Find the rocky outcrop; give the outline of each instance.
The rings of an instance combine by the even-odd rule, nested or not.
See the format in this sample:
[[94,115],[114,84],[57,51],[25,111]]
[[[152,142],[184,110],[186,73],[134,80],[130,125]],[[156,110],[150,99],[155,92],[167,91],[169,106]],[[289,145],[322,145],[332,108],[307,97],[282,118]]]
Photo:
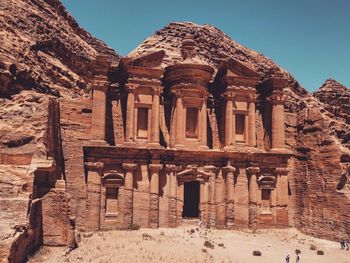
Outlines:
[[341,238],[348,239],[350,234],[349,228],[350,220],[350,216],[348,212],[350,205],[350,190],[349,186],[346,182],[349,175],[349,157],[350,151],[341,143],[341,139],[333,132],[334,124],[336,121],[340,126],[345,124],[338,121],[324,109],[326,105],[321,103],[316,99],[312,97],[304,101],[308,106],[298,113],[298,117],[297,138],[295,148],[295,156],[293,168],[290,178],[290,182],[293,186],[293,195],[295,195],[295,226],[304,232],[315,236],[330,239],[337,240]]
[[75,96],[80,95],[84,90],[88,90],[92,75],[92,61],[98,54],[106,54],[118,62],[118,57],[113,50],[81,28],[58,0],[10,0],[0,2],[0,27],[3,31],[0,35],[0,97],[8,97],[24,89],[33,89],[39,92],[51,94],[55,96],[63,95]]
[[[92,62],[97,55],[106,55],[112,58],[114,65],[118,64],[119,58],[114,51],[82,29],[58,0],[10,0],[0,2],[0,27],[4,29],[0,35],[0,223],[1,242],[0,258],[19,263],[28,253],[44,243],[50,245],[65,245],[69,240],[70,233],[69,216],[81,215],[77,222],[84,222],[86,192],[84,180],[84,159],[82,147],[90,140],[91,118],[91,96],[89,92],[93,74]],[[349,119],[350,91],[334,80],[329,80],[314,94],[309,93],[286,71],[266,57],[235,42],[215,27],[190,23],[171,23],[147,39],[127,57],[132,58],[157,50],[166,51],[162,67],[181,61],[180,52],[181,41],[187,33],[192,34],[198,44],[198,58],[217,70],[221,60],[232,57],[250,66],[263,78],[275,73],[282,73],[289,80],[289,87],[284,90],[287,101],[285,106],[286,122],[286,145],[294,154],[290,161],[289,185],[290,189],[289,204],[289,223],[307,233],[320,237],[332,239],[349,236],[349,201],[350,123]],[[209,125],[215,126],[214,116]],[[45,240],[40,239],[42,229]]]
[[320,102],[324,103],[324,108],[329,116],[334,119],[330,126],[335,135],[339,138],[341,143],[345,146],[350,149],[350,90],[346,87],[335,80],[331,79],[327,79],[323,85],[313,94]]
[[[0,122],[0,261],[21,262],[28,254],[44,243],[48,245],[68,245],[72,234],[70,197],[66,191],[63,179],[71,174],[65,171],[65,167],[71,168],[69,161],[73,153],[67,155],[68,162],[64,160],[61,130],[61,121],[59,96],[67,102],[73,100],[72,104],[77,103],[74,98],[87,96],[90,90],[90,85],[93,75],[93,61],[97,55],[108,55],[116,64],[119,59],[118,55],[101,41],[95,38],[79,26],[75,20],[58,0],[12,0],[0,2]],[[82,161],[74,164],[82,171],[84,166]],[[80,142],[74,134],[70,133],[71,139]],[[79,150],[72,144],[71,149]]]

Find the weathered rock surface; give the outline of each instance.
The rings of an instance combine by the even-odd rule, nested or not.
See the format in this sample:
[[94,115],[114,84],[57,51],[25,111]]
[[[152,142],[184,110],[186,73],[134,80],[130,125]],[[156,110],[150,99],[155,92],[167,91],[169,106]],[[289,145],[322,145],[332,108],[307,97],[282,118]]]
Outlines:
[[[45,229],[48,245],[66,244],[71,229],[66,219],[71,215],[84,214],[86,193],[84,181],[84,164],[82,146],[90,139],[91,117],[91,99],[88,93],[93,74],[92,62],[97,55],[103,54],[112,57],[116,65],[120,59],[111,49],[82,29],[66,11],[58,0],[10,0],[0,2],[0,207],[0,231],[1,237],[0,258],[17,262],[23,259],[27,253],[42,243],[39,235],[42,224]],[[140,46],[130,53],[128,57],[134,57],[159,49],[165,50],[166,54],[162,67],[181,61],[180,52],[181,40],[186,33],[192,33],[199,46],[199,59],[211,65],[216,71],[220,60],[232,57],[253,67],[262,77],[278,72],[288,78],[290,87],[284,90],[287,100],[285,107],[286,121],[286,144],[295,154],[290,163],[289,183],[290,189],[290,223],[305,232],[320,237],[332,239],[349,236],[349,223],[350,191],[349,187],[350,137],[350,90],[333,80],[328,80],[314,95],[309,93],[286,71],[264,56],[235,42],[219,30],[209,25],[198,25],[191,23],[171,23],[143,42]],[[65,179],[66,192],[55,188],[57,179]],[[43,213],[48,216],[40,221]]]
[[[106,54],[116,62],[120,59],[113,50],[81,28],[58,0],[10,0],[0,2],[0,171],[0,261],[21,262],[27,254],[42,244],[44,239],[46,245],[67,245],[73,228],[69,225],[70,209],[70,197],[66,192],[65,187],[56,190],[56,181],[65,177],[64,167],[70,167],[68,163],[64,164],[60,119],[60,106],[58,97],[68,101],[80,98],[89,93],[93,72],[93,61],[97,55]],[[70,133],[71,139],[76,138],[76,134]],[[73,144],[70,149],[76,149]]]
[[59,0],[9,0],[0,2],[0,26],[1,30],[0,37],[0,97],[8,97],[24,89],[34,89],[42,93],[48,93],[56,96],[65,94],[75,96],[80,94],[84,90],[88,89],[92,76],[92,60],[99,54],[105,54],[111,56],[115,61],[119,60],[116,53],[100,41],[81,28],[71,15],[67,12]]

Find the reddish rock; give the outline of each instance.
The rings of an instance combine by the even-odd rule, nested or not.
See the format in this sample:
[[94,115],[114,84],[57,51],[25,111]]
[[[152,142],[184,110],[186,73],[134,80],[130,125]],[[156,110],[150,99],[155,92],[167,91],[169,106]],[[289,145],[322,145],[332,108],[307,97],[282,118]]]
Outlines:
[[[85,162],[83,149],[84,145],[107,146],[92,134],[92,98],[90,90],[94,73],[105,78],[107,74],[104,64],[110,69],[109,79],[95,79],[101,81],[123,82],[118,77],[118,55],[104,44],[82,29],[58,0],[14,0],[0,2],[0,26],[5,29],[0,38],[0,160],[0,258],[6,261],[19,262],[42,244],[53,245],[68,245],[73,229],[68,218],[75,215],[78,228],[97,227],[88,215],[99,217],[99,209],[106,209],[105,205],[94,198],[88,197],[88,193],[98,193],[95,182],[102,168],[101,163]],[[295,154],[288,162],[289,180],[288,212],[284,207],[277,207],[276,218],[278,227],[294,226],[308,234],[329,239],[349,238],[350,232],[350,188],[349,184],[350,142],[350,90],[334,80],[329,80],[314,94],[307,93],[291,75],[268,58],[235,42],[218,29],[208,25],[198,25],[191,23],[171,23],[147,39],[126,58],[124,62],[132,61],[133,66],[157,65],[160,60],[159,69],[152,72],[156,75],[168,66],[182,62],[180,44],[187,34],[193,35],[198,45],[198,56],[194,62],[210,66],[217,74],[220,61],[231,58],[257,72],[262,81],[276,74],[287,80],[288,86],[282,91],[286,97],[285,110],[285,146]],[[128,188],[120,191],[118,202],[112,203],[112,207],[123,206],[128,208],[120,214],[122,223],[156,227],[167,224],[172,227],[182,223],[182,216],[176,213],[182,210],[183,201],[176,198],[176,189],[165,188],[158,194],[157,185],[153,180],[151,196],[147,165],[136,168],[132,163],[126,163]],[[275,218],[270,215],[262,216],[256,221],[256,204],[252,195],[248,204],[247,176],[241,167],[240,175],[237,179],[238,195],[241,203],[236,205],[230,193],[227,202],[227,226],[232,228],[234,219],[239,222],[248,218],[250,227],[269,225]],[[121,112],[124,105],[107,99],[106,123],[98,121],[97,126],[106,128],[106,141],[111,145],[120,145],[124,140],[125,129]],[[224,207],[222,197],[201,204],[204,223],[221,228],[225,225],[222,211]],[[215,150],[221,147],[219,124],[214,110],[209,110],[208,126],[213,134],[211,143]],[[263,150],[269,147],[264,134],[263,117],[256,115],[257,148]],[[105,178],[105,182],[124,180],[124,175],[112,170]],[[170,139],[165,118],[160,118],[160,128],[166,142]],[[117,221],[101,218],[107,228],[114,227]],[[102,66],[91,63],[100,55],[105,55]],[[223,178],[211,181],[211,187],[222,186]],[[118,85],[114,85],[113,93],[108,96],[118,96]],[[86,178],[87,169],[91,175],[88,179],[92,187],[88,188]],[[160,105],[160,116],[166,115],[164,106]],[[159,185],[164,186],[164,175],[160,174]],[[138,181],[134,183],[131,176],[134,170]],[[168,173],[168,180],[174,180],[175,174]],[[65,187],[60,186],[58,180],[65,180]],[[128,189],[134,185],[138,188],[133,192]],[[245,210],[235,218],[233,214]],[[170,164],[166,169],[174,169]],[[188,154],[188,159],[195,158]],[[262,94],[270,92],[261,90]]]

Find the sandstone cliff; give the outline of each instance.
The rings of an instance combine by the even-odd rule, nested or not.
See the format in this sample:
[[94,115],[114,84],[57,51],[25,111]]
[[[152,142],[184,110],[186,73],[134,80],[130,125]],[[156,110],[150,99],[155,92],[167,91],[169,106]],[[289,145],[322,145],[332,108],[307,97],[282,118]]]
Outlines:
[[[0,261],[21,262],[29,252],[36,248],[43,242],[41,228],[45,230],[45,243],[51,245],[67,245],[70,228],[68,220],[71,213],[69,205],[69,197],[66,193],[61,179],[65,178],[65,167],[70,165],[64,162],[60,117],[60,97],[73,105],[89,96],[90,86],[93,74],[93,61],[97,55],[108,55],[114,62],[118,63],[119,57],[113,50],[81,28],[58,0],[0,0],[0,197]],[[64,125],[77,126],[73,122]],[[71,149],[77,149],[72,142]],[[74,128],[68,129],[74,133]],[[75,133],[71,138],[77,138]]]
[[95,38],[81,28],[71,15],[67,12],[62,4],[57,0],[9,0],[0,2],[0,84],[0,97],[8,97],[24,89],[32,89],[57,96],[62,95],[79,95],[84,90],[88,89],[92,74],[92,66],[91,61],[99,54],[106,54],[118,61],[118,55],[101,41]]
[[[88,93],[93,74],[92,60],[99,54],[109,55],[117,65],[119,56],[104,44],[79,27],[78,23],[66,12],[59,0],[11,0],[0,2],[0,79],[0,146],[0,212],[0,231],[4,246],[0,246],[0,258],[15,254],[18,260],[40,243],[38,235],[40,223],[46,227],[54,224],[56,217],[66,221],[70,214],[83,214],[85,207],[84,171],[82,146],[88,141],[91,122],[91,99]],[[263,77],[279,72],[285,75],[290,85],[284,91],[287,97],[286,108],[286,144],[295,154],[290,163],[290,223],[305,232],[320,237],[333,239],[350,234],[349,201],[349,133],[349,89],[330,79],[314,94],[309,93],[286,71],[264,56],[235,42],[218,29],[208,25],[198,25],[191,23],[171,23],[146,40],[128,55],[132,57],[162,48],[166,53],[163,67],[180,60],[180,43],[185,33],[192,33],[199,46],[199,58],[217,69],[220,60],[231,57],[250,65]],[[64,244],[68,229],[58,223],[58,229],[49,229],[51,244]],[[57,187],[56,180],[65,179],[66,190],[72,194],[70,207],[64,206],[69,202],[69,198],[62,189],[62,184]],[[32,218],[41,218],[37,215],[45,214],[44,222],[36,221]],[[58,215],[53,209],[58,207],[63,211]],[[62,240],[55,238],[60,232],[63,236]]]

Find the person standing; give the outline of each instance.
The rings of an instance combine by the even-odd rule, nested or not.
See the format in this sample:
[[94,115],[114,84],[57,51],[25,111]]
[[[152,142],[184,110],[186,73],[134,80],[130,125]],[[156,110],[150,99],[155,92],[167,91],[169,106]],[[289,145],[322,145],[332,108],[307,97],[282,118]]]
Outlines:
[[300,258],[299,253],[296,253],[296,263],[299,263],[300,262]]
[[287,263],[289,263],[290,259],[290,257],[288,253],[289,252],[286,252],[285,261]]

